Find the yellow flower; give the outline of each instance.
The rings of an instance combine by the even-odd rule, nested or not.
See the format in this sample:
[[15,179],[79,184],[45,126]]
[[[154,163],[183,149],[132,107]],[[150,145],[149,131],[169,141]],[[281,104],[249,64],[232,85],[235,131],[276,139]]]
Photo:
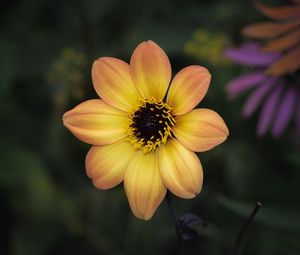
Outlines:
[[110,189],[124,181],[125,190],[132,211],[136,217],[147,220],[151,218],[156,209],[165,197],[167,189],[177,196],[183,198],[192,198],[201,192],[203,177],[202,166],[194,151],[199,152],[206,151],[223,142],[228,137],[228,130],[222,118],[214,111],[207,109],[192,109],[204,98],[209,86],[211,76],[206,68],[199,66],[189,66],[180,71],[173,80],[169,88],[171,77],[171,66],[168,58],[164,51],[153,41],[147,41],[140,44],[134,51],[129,64],[116,58],[107,57],[101,58],[95,61],[92,68],[92,77],[94,88],[101,99],[87,100],[64,114],[63,123],[78,139],[93,145],[86,157],[86,172],[98,189]]

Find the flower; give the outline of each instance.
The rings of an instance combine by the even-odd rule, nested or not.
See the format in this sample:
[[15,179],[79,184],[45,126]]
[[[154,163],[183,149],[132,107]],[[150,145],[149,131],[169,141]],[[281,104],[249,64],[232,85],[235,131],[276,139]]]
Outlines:
[[262,42],[246,42],[239,48],[233,48],[225,50],[225,56],[237,63],[250,67],[254,69],[251,73],[242,75],[229,82],[226,88],[230,97],[234,98],[244,92],[253,89],[244,106],[243,111],[243,117],[250,117],[262,104],[257,127],[257,134],[261,136],[265,135],[269,129],[273,137],[280,137],[286,129],[293,116],[296,121],[297,127],[300,131],[300,81],[299,77],[300,57],[300,48],[298,44],[300,40],[300,29],[297,27],[300,23],[300,10],[299,1],[294,0],[295,4],[281,7],[270,7],[258,2],[256,4],[257,8],[267,16],[279,20],[288,20],[283,23],[276,22],[265,22],[248,26],[242,30],[243,34],[248,37],[262,40]]
[[254,71],[250,73],[244,74],[230,81],[226,87],[226,89],[231,99],[235,98],[248,90],[253,90],[243,106],[243,117],[247,118],[253,115],[260,105],[261,107],[257,128],[257,134],[260,136],[264,136],[269,129],[273,137],[278,137],[282,135],[288,124],[294,115],[300,129],[300,100],[299,81],[291,75],[283,77],[276,77],[266,74],[266,71],[271,64],[282,56],[277,53],[268,53],[262,52],[258,44],[254,43],[245,43],[240,48],[234,49],[227,49],[225,52],[225,56],[233,60],[237,63],[249,66],[254,67]]
[[98,189],[110,189],[124,181],[124,187],[132,211],[136,217],[147,220],[151,218],[156,209],[164,198],[167,190],[182,198],[193,198],[201,191],[203,178],[202,167],[198,157],[193,151],[199,152],[208,150],[223,142],[228,135],[228,130],[222,118],[214,111],[207,109],[192,109],[200,102],[207,92],[211,77],[207,69],[200,66],[189,66],[180,71],[173,80],[169,89],[171,77],[171,66],[168,58],[164,51],[154,41],[146,41],[137,46],[133,53],[129,64],[116,58],[104,57],[95,61],[92,68],[92,77],[94,88],[101,99],[87,100],[64,114],[63,123],[78,139],[93,145],[86,157],[86,172]]
[[262,51],[267,52],[281,52],[283,53],[281,57],[267,68],[266,73],[272,76],[278,76],[294,72],[300,68],[300,47],[299,43],[300,39],[300,0],[293,0],[294,4],[284,6],[274,7],[268,6],[259,2],[256,2],[256,7],[266,16],[276,20],[276,22],[267,22],[257,23],[246,27],[241,31],[245,36],[256,39],[260,39],[264,41],[264,46],[262,47]]

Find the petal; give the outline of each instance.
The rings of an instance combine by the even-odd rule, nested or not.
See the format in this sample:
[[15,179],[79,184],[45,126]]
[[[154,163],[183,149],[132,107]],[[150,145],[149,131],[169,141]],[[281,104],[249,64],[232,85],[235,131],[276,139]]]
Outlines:
[[299,62],[300,56],[300,46],[299,46],[295,48],[294,48],[277,61],[266,70],[266,73],[272,76],[277,76],[284,75],[284,74],[296,71],[300,66],[300,60]]
[[294,5],[285,6],[271,7],[259,2],[256,2],[256,7],[264,14],[270,18],[275,19],[281,20],[294,18],[298,16],[299,16],[300,10],[300,6],[292,6]]
[[210,84],[211,76],[208,70],[204,67],[194,65],[196,66],[189,66],[181,70],[175,77],[170,87],[167,97],[167,102],[172,108],[172,115],[181,115],[186,113],[190,111],[202,100],[206,93]]
[[292,86],[286,93],[283,98],[279,106],[278,112],[275,119],[274,124],[271,131],[273,136],[275,137],[279,137],[283,132],[291,119],[294,112],[294,109],[296,105],[296,101],[297,91]]
[[165,95],[169,85],[171,77],[171,66],[168,58],[164,51],[155,43],[152,41],[145,41],[137,46],[133,53],[130,61],[131,71],[132,78],[138,90],[143,97],[148,98],[154,97],[159,100],[163,99]]
[[300,134],[299,130],[300,132],[300,93],[298,90],[297,97],[297,101],[298,103],[296,109],[296,114],[295,118],[296,122],[296,129],[298,130],[299,134]]
[[128,142],[124,140],[108,145],[100,146],[93,146],[89,151],[86,157],[86,167],[87,175],[92,179],[93,183],[97,188],[102,189],[108,189],[112,188],[116,186],[123,181],[125,171],[127,168],[131,159],[135,154],[136,152],[132,145]]
[[164,145],[160,146],[159,151],[159,167],[160,173],[164,183],[171,192],[177,196],[183,198],[192,198],[199,194],[202,188],[203,177],[203,173],[202,168],[200,161],[195,153],[189,150],[182,145],[175,139],[171,139]]
[[276,52],[280,51],[287,50],[298,44],[300,40],[300,29],[298,29],[288,34],[278,38],[271,40],[264,46],[262,50],[266,52]]
[[242,32],[244,36],[245,36],[258,39],[266,39],[273,38],[280,35],[285,33],[292,29],[297,27],[298,26],[300,22],[300,18],[298,18],[288,22],[282,23],[269,22],[257,23],[256,24],[245,27]]
[[243,108],[243,115],[244,117],[248,117],[252,115],[262,101],[266,95],[276,83],[276,79],[274,78],[270,78],[260,85],[257,89],[253,91],[247,100]]
[[257,135],[262,136],[266,133],[270,126],[273,119],[275,113],[277,109],[277,105],[281,95],[283,91],[283,86],[281,83],[268,98],[264,104],[260,113],[257,129]]
[[148,153],[144,154],[140,149],[133,158],[127,169],[125,173],[124,181],[124,185],[128,200],[132,211],[136,217],[147,220],[151,218],[157,208],[164,198],[166,193],[166,188],[163,183],[159,173],[158,167],[157,154],[155,153]]
[[260,66],[266,66],[272,63],[277,59],[278,59],[279,55],[278,53],[268,53],[262,52],[258,44],[254,43],[246,43],[241,46],[242,47],[236,48],[230,48],[226,50],[225,50],[224,54],[226,58],[230,59],[237,63],[245,65]]
[[106,103],[119,109],[125,111],[129,111],[137,105],[139,101],[139,95],[135,87],[131,78],[129,65],[125,62],[116,58],[106,57],[97,60],[93,63],[92,72],[92,78],[94,87],[97,93]]
[[226,89],[231,99],[237,96],[247,90],[251,88],[256,86],[267,79],[267,77],[264,73],[259,71],[260,72],[256,72],[248,74],[242,75],[230,81],[226,87]]
[[80,104],[71,110],[65,113],[63,117],[63,123],[76,137],[84,142],[95,145],[101,145],[110,144],[115,142],[123,138],[127,135],[128,123],[128,118],[127,113],[118,110],[110,106],[103,101],[98,99],[86,101]]
[[225,123],[221,117],[214,111],[207,109],[196,109],[185,115],[176,117],[176,123],[173,129],[174,134],[181,144],[182,144],[190,150],[199,152],[206,151],[212,148],[225,141],[229,133],[228,129]]

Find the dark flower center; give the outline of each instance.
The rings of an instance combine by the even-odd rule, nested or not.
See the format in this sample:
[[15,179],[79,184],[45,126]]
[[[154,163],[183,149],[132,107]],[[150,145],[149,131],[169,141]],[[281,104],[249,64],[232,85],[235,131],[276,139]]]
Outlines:
[[166,143],[167,139],[172,136],[172,128],[175,124],[175,120],[171,114],[171,108],[166,104],[162,102],[152,99],[154,100],[146,100],[142,102],[139,108],[130,116],[130,120],[129,135],[131,142],[136,148],[143,148],[145,152],[153,151],[157,147],[159,146],[161,142]]

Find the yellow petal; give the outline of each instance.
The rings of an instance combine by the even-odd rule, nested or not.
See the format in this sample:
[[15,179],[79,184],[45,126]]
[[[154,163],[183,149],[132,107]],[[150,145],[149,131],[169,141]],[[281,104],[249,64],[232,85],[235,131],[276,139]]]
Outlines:
[[157,156],[155,152],[149,153],[144,154],[142,151],[138,151],[135,156],[132,160],[128,168],[125,173],[124,181],[124,185],[127,196],[131,209],[135,216],[141,219],[147,220],[151,218],[157,208],[164,198],[166,193],[166,189],[161,179],[158,168]]
[[79,139],[87,143],[95,145],[101,145],[110,144],[115,142],[123,138],[127,135],[128,125],[128,117],[127,113],[118,110],[110,106],[103,101],[95,99],[86,101],[80,104],[71,110],[65,113],[63,117],[63,124]]
[[164,97],[169,85],[171,77],[171,66],[168,58],[164,51],[155,43],[152,41],[145,41],[137,46],[132,55],[130,63],[132,77],[137,89],[144,98],[149,98],[153,97],[161,101]]
[[86,167],[87,175],[92,179],[93,183],[97,188],[102,189],[109,189],[114,187],[123,181],[125,171],[127,168],[131,159],[135,154],[136,152],[132,145],[126,141],[122,140],[120,141],[109,145],[99,146],[93,146],[89,151],[86,157]]
[[194,65],[196,66],[189,66],[183,69],[177,74],[172,82],[168,93],[167,100],[167,104],[171,106],[173,115],[181,115],[186,113],[193,109],[198,103],[202,100],[206,93],[210,84],[211,76],[208,70],[204,67]]
[[179,197],[184,198],[192,198],[199,194],[201,190],[202,186],[203,178],[203,174],[202,167],[200,161],[195,153],[189,150],[182,145],[174,138],[168,141],[165,145],[160,146],[159,151],[159,167],[160,173],[164,183],[169,190],[174,194]]
[[191,150],[199,152],[206,151],[225,141],[229,133],[228,129],[225,123],[221,117],[215,112],[211,110],[207,109],[196,109],[185,115],[176,117],[176,123],[173,131],[176,137],[179,141],[183,145]]
[[134,108],[138,104],[139,100],[139,95],[135,87],[131,78],[129,65],[125,62],[116,58],[106,57],[98,59],[94,63],[92,69],[92,78],[94,87],[97,93],[106,103],[119,109],[127,112]]

